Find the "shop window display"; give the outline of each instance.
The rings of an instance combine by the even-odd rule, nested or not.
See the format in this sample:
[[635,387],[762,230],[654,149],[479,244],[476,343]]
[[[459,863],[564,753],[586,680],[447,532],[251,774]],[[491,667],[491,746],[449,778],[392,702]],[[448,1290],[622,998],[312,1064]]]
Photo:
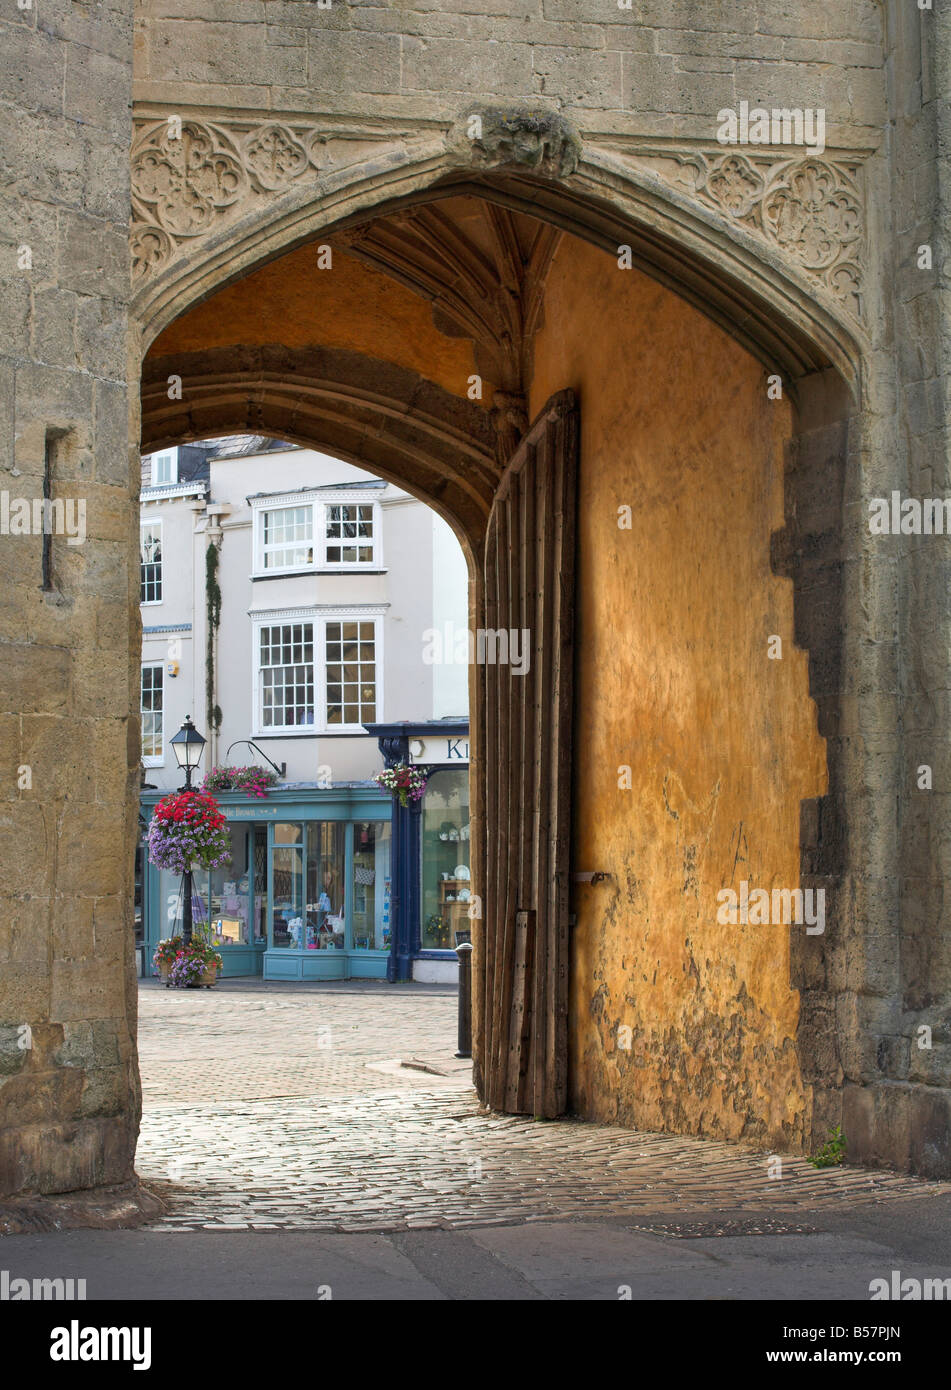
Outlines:
[[451,949],[470,937],[469,909],[471,900],[469,798],[468,769],[436,770],[430,775],[422,803],[421,822],[422,881],[421,888],[421,944],[424,949]]
[[253,926],[255,942],[267,940],[267,831],[265,827],[258,825],[253,829]]
[[352,915],[353,947],[357,950],[388,950],[390,945],[391,851],[391,823],[387,821],[356,822],[353,827],[353,852]]
[[[248,945],[251,939],[252,885],[256,916],[254,925],[255,939],[263,940],[266,897],[266,854],[260,874],[252,849],[259,835],[267,833],[258,828],[233,823],[229,826],[231,861],[209,872],[196,871],[192,879],[192,906],[193,928],[207,937],[214,946]],[[169,937],[182,933],[182,876],[164,869],[159,872],[159,909],[162,936]]]
[[249,847],[251,832],[244,826],[231,825],[231,862],[210,871],[209,914],[211,925],[212,945],[248,945],[250,938],[250,880]]
[[302,926],[301,943],[308,949],[345,949],[344,851],[345,843],[345,827],[341,822],[309,822],[307,828],[306,919]]
[[303,889],[304,885],[303,862],[303,828],[301,824],[277,823],[274,827],[274,842],[272,856],[272,943],[275,948],[300,949],[303,943],[304,926],[303,911]]

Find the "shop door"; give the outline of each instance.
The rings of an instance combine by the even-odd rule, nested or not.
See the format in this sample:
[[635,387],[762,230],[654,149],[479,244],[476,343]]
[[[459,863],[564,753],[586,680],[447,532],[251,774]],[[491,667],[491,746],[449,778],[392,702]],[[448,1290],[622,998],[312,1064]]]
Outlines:
[[485,557],[485,649],[479,654],[484,825],[482,840],[484,897],[480,991],[483,1018],[476,1078],[486,1102],[498,1110],[551,1117],[563,1113],[566,1104],[570,819],[576,504],[579,419],[573,392],[561,392],[548,402],[509,462],[497,491],[488,527]]

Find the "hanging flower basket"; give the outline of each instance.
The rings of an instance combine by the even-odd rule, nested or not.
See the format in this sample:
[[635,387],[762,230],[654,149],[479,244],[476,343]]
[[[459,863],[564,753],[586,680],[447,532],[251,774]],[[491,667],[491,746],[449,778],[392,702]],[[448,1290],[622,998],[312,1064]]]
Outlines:
[[228,862],[230,858],[230,836],[225,818],[213,796],[196,791],[184,791],[164,798],[155,806],[148,830],[149,861],[158,868],[180,873],[197,868],[209,870]]
[[416,802],[423,796],[428,778],[427,772],[418,766],[402,763],[374,775],[373,779],[381,789],[400,801],[401,806],[407,807],[410,801]]
[[249,798],[265,798],[269,789],[275,786],[279,780],[278,775],[274,770],[256,765],[243,767],[216,766],[205,775],[202,785],[202,791],[208,793],[232,790],[243,790]]

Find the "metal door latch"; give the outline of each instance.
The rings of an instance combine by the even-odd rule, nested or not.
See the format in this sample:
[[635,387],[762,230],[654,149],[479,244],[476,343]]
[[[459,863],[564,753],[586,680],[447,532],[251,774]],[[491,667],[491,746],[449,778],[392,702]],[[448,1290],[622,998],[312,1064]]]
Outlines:
[[578,872],[573,875],[573,882],[584,882],[597,883],[609,879],[612,875],[607,871],[586,871],[584,872]]

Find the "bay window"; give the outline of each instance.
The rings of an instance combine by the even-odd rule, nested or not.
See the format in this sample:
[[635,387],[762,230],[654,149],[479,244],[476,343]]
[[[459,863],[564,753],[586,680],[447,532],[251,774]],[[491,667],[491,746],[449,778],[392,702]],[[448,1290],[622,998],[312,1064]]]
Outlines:
[[336,496],[331,501],[312,496],[303,501],[297,493],[251,500],[254,522],[254,551],[253,574],[259,578],[276,573],[306,570],[353,570],[382,568],[382,551],[380,507],[376,501]]
[[261,527],[262,565],[265,570],[306,568],[313,565],[313,508],[309,505],[269,509],[262,513]]
[[341,732],[363,732],[363,724],[381,718],[381,611],[372,612],[288,615],[259,620],[255,641],[256,720],[258,733]]

